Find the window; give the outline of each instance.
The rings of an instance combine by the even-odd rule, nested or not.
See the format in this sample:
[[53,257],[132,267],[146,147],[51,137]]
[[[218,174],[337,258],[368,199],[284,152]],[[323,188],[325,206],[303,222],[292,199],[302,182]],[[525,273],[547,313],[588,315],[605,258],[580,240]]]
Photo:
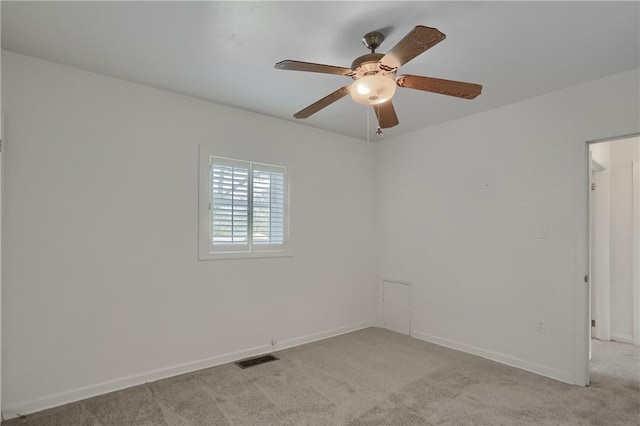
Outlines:
[[200,196],[200,259],[236,258],[241,257],[270,257],[291,255],[287,250],[288,224],[287,176],[285,167],[219,157],[201,151]]

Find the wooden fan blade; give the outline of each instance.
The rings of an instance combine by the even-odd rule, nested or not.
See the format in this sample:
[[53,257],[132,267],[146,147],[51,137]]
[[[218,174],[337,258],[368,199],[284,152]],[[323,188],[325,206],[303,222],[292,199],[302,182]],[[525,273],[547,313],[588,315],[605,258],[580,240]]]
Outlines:
[[303,118],[307,118],[313,114],[326,107],[331,104],[340,99],[349,93],[349,86],[346,86],[339,89],[323,98],[300,111],[294,114],[294,117],[299,119]]
[[352,71],[351,69],[347,68],[328,65],[311,63],[291,60],[284,60],[277,63],[273,66],[277,69],[313,72],[340,75],[349,75]]
[[393,68],[398,68],[432,47],[447,37],[437,29],[424,26],[417,26],[411,31],[399,42],[380,60],[380,64],[386,67]]
[[380,128],[389,128],[398,125],[399,123],[392,101],[389,100],[381,104],[373,105],[373,108],[376,114]]
[[437,93],[467,99],[473,99],[482,93],[482,85],[469,83],[428,77],[409,75],[401,75],[396,80],[397,86]]

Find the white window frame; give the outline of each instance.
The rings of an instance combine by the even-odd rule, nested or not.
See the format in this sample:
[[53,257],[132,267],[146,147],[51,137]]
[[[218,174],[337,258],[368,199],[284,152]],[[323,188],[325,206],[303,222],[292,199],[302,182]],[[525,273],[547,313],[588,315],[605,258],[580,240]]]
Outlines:
[[[285,257],[293,256],[290,239],[289,212],[289,202],[290,176],[286,167],[251,161],[234,159],[213,154],[214,149],[206,146],[200,145],[199,174],[199,233],[199,260],[237,259],[252,258]],[[211,241],[211,230],[210,209],[212,205],[211,194],[211,161],[213,157],[230,165],[241,165],[249,168],[249,200],[247,244],[233,244],[212,246]],[[272,171],[281,172],[284,168],[284,192],[283,244],[267,244],[253,243],[252,214],[252,198],[253,172],[254,166],[261,171]]]

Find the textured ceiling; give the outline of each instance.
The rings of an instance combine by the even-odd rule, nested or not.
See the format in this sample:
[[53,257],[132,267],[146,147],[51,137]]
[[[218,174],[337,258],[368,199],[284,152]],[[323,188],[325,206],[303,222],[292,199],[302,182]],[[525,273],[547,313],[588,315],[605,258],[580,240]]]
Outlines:
[[205,2],[89,2],[13,2],[2,0],[2,47],[11,51],[296,122],[362,139],[375,131],[375,115],[370,110],[371,128],[367,130],[367,108],[345,97],[307,119],[297,121],[292,114],[350,82],[349,77],[303,72],[276,70],[273,65],[284,58],[349,67],[353,59],[368,52],[360,40],[364,34],[379,29],[387,38],[377,52],[385,53],[417,24],[438,28],[448,38],[399,69],[399,74],[414,74],[483,84],[483,94],[472,101],[398,87],[393,101],[401,124],[384,132],[392,136],[455,119],[640,66],[640,2],[497,2],[384,2]]

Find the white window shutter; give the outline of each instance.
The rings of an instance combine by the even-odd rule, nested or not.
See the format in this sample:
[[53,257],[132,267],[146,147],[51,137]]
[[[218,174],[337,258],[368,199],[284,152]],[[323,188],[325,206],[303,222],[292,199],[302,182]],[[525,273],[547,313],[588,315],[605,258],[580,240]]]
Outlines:
[[208,246],[207,253],[201,254],[201,258],[215,258],[235,253],[258,257],[287,252],[288,220],[287,179],[285,167],[217,157],[209,155],[207,159],[208,172],[201,173],[201,179],[208,178],[206,185],[208,204],[205,208],[208,213],[206,221],[200,225],[208,227],[208,234],[204,242],[200,239],[201,249]]
[[211,157],[211,172],[210,239],[212,251],[221,251],[228,250],[229,246],[233,246],[233,250],[241,250],[243,246],[249,247],[249,217],[250,201],[249,197],[250,183],[250,163]]
[[252,213],[252,236],[254,245],[283,245],[285,238],[285,169],[281,167],[256,164],[253,168],[253,177],[252,194],[253,198]]

